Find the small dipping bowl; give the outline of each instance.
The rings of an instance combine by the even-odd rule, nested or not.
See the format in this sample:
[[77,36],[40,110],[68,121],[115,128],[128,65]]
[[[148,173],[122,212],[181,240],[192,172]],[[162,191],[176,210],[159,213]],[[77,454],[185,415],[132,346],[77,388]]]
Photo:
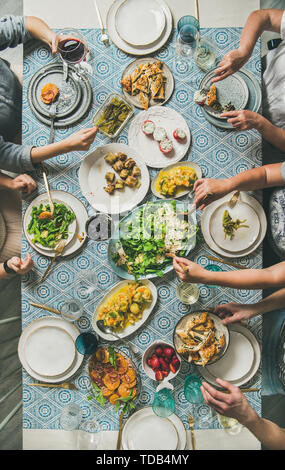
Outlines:
[[112,235],[113,231],[113,223],[112,219],[108,214],[104,213],[97,213],[90,217],[87,221],[85,227],[86,233],[89,238],[95,241],[102,241],[110,239]]

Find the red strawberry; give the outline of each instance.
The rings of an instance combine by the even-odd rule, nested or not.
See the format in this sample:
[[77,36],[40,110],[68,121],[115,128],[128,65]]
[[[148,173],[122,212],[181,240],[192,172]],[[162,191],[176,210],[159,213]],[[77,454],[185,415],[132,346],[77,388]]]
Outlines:
[[165,353],[163,354],[169,358],[171,358],[172,357],[174,353],[174,349],[171,347],[165,347],[163,352]]
[[164,376],[168,376],[169,372],[164,370],[161,371]]
[[158,346],[155,350],[155,352],[157,356],[161,356],[163,354],[163,350],[162,347]]
[[177,370],[174,365],[174,364],[171,363],[169,367],[170,367],[170,371],[174,374],[175,374]]
[[162,373],[162,371],[157,370],[155,374],[155,376],[156,380],[160,381],[163,380],[163,376],[164,377]]
[[162,369],[166,371],[169,371],[169,364],[166,363],[163,358],[160,357],[159,359],[159,363],[160,363]]
[[157,357],[152,357],[151,362],[151,367],[154,369],[158,369],[160,366],[160,362]]
[[150,358],[148,359],[147,360],[147,365],[150,367],[152,367],[152,359]]

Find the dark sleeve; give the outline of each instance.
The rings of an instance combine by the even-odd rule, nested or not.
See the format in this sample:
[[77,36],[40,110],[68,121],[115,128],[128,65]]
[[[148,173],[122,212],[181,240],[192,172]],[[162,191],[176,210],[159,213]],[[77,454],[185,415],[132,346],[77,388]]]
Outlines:
[[26,28],[25,17],[21,16],[6,15],[0,19],[0,50],[3,50],[9,47],[13,48],[14,47],[30,38],[30,34]]
[[1,135],[0,138],[0,169],[16,173],[22,173],[35,170],[34,166],[31,159],[31,151],[33,146],[24,145],[20,145],[5,141]]

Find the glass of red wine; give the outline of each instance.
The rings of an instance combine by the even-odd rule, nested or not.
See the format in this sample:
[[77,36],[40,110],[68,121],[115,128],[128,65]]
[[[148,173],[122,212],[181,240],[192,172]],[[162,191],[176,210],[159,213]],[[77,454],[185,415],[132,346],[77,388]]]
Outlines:
[[57,35],[57,50],[60,55],[63,62],[68,65],[72,65],[76,67],[78,75],[81,75],[83,71],[80,66],[81,62],[85,59],[88,52],[88,46],[84,38],[80,32],[75,29],[66,29],[61,30]]

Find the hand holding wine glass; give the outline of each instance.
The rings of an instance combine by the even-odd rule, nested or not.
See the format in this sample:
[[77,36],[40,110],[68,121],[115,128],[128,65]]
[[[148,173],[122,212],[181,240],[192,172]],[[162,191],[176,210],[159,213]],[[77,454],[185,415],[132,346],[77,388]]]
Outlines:
[[64,29],[58,33],[56,37],[56,44],[57,52],[59,53],[62,60],[65,64],[70,65],[76,66],[79,75],[83,74],[82,73],[82,69],[80,66],[81,62],[85,60],[86,56],[89,51],[88,46],[84,38],[80,32],[75,29]]

